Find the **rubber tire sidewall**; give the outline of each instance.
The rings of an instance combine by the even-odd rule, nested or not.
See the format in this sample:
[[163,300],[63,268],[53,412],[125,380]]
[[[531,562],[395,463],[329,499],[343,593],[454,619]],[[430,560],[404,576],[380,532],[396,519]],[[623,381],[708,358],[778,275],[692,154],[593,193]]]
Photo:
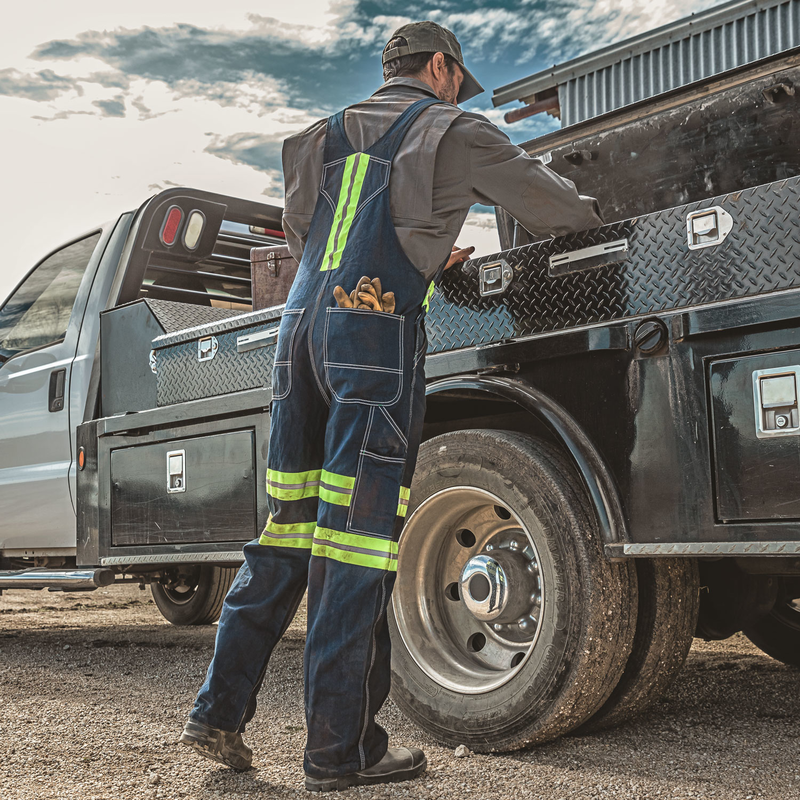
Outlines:
[[413,484],[409,516],[426,497],[453,485],[477,486],[498,496],[522,521],[535,538],[545,590],[543,626],[531,656],[507,683],[483,694],[462,694],[438,684],[418,666],[402,642],[393,610],[388,617],[393,640],[393,698],[406,714],[436,738],[451,747],[462,743],[479,752],[505,751],[552,739],[578,726],[602,705],[620,678],[632,644],[636,610],[636,576],[631,564],[612,564],[605,559],[594,515],[579,479],[562,455],[553,447],[524,434],[485,430],[452,432],[432,439],[422,445]]
[[193,595],[187,602],[180,604],[173,603],[160,584],[155,583],[151,584],[151,592],[155,603],[164,618],[172,624],[178,626],[202,625],[215,623],[219,618],[225,597],[239,569],[233,567],[223,567],[203,564],[199,566],[199,574],[197,586]]

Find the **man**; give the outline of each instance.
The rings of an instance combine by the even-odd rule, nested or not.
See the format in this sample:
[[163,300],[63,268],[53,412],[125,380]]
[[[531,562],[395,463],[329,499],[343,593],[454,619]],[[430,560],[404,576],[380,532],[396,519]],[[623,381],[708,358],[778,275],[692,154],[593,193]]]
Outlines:
[[388,748],[388,736],[374,719],[389,692],[391,652],[385,615],[396,573],[398,542],[406,511],[424,416],[424,308],[443,269],[471,253],[453,246],[472,203],[502,205],[533,233],[553,235],[601,225],[594,199],[578,196],[574,186],[529,157],[486,119],[456,107],[483,90],[465,66],[455,35],[430,21],[398,28],[383,52],[385,84],[371,97],[285,141],[283,155],[287,197],[283,221],[289,248],[301,264],[281,321],[273,378],[273,404],[267,484],[271,515],[261,539],[245,546],[245,562],[224,603],[213,660],[180,740],[207,756],[240,770],[249,767],[252,755],[240,736],[253,714],[270,655],[308,588],[308,624],[304,663],[308,736],[304,762],[307,790],[320,791],[415,778],[427,767],[424,754],[418,749]]

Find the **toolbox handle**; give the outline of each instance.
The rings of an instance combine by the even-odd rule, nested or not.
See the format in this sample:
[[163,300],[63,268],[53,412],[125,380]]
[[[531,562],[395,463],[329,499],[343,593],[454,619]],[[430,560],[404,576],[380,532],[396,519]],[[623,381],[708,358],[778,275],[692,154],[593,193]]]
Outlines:
[[583,248],[569,252],[565,252],[549,255],[549,276],[553,277],[572,272],[618,263],[628,259],[629,243],[627,237],[609,242]]
[[237,337],[237,352],[243,352],[271,345],[277,341],[279,327],[277,326],[272,328],[243,336]]

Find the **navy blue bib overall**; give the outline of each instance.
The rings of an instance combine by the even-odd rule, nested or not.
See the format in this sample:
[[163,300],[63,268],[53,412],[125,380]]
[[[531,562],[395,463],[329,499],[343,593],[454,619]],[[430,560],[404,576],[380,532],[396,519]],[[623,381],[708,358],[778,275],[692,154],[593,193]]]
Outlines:
[[[423,310],[429,291],[420,273],[402,251],[390,215],[389,183],[392,161],[411,124],[427,106],[441,101],[428,97],[406,107],[384,136],[364,152],[357,152],[348,144],[341,112],[328,120],[321,187],[304,252],[281,322],[273,378],[273,399],[267,485],[271,515],[262,537],[244,547],[245,563],[226,599],[220,621],[215,654],[191,717],[223,730],[241,731],[252,716],[270,655],[308,587],[308,623],[304,665],[308,737],[303,767],[312,777],[335,777],[377,764],[387,749],[387,734],[373,719],[389,694],[391,652],[385,613],[396,575],[399,536],[404,521],[423,422],[425,402],[424,359],[426,345]],[[381,279],[384,292],[395,292],[395,313],[339,308],[332,292],[338,284],[349,295],[362,276]]]

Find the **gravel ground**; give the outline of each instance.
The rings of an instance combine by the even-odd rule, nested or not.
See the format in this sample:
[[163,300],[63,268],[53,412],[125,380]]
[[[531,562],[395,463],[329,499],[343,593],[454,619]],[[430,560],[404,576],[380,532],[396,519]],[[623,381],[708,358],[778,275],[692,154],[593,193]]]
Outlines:
[[[255,751],[255,769],[241,775],[206,761],[176,742],[212,652],[215,626],[193,629],[171,627],[161,618],[148,593],[127,587],[78,594],[8,591],[0,597],[0,800],[48,800],[58,798],[88,800],[246,798],[303,798],[302,751],[304,740],[302,693],[303,610],[277,649],[261,693],[259,710],[245,738]],[[696,642],[686,667],[671,690],[648,718],[601,735],[570,737],[532,750],[507,755],[454,757],[454,751],[439,746],[404,719],[389,701],[381,717],[394,743],[420,746],[428,753],[429,771],[413,783],[350,790],[346,797],[383,799],[430,798],[542,798],[548,800],[583,798],[694,798],[796,800],[800,797],[800,672],[764,656],[741,636],[717,643]]]

